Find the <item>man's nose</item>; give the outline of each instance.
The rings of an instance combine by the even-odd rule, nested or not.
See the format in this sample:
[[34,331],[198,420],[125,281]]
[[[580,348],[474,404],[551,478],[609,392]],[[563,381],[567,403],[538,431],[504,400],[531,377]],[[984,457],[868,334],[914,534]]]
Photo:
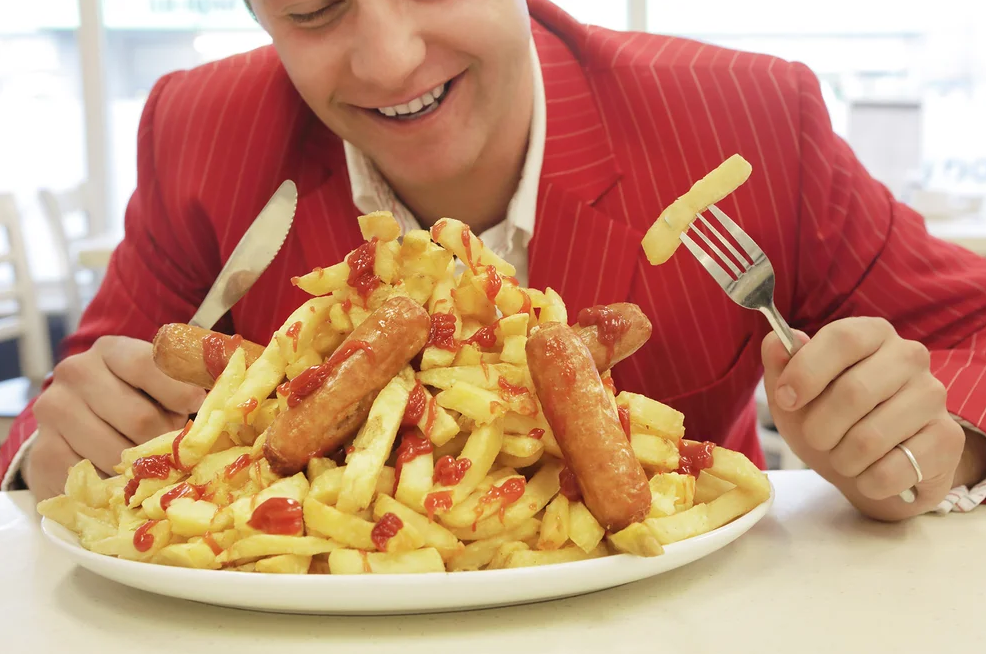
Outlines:
[[403,87],[409,77],[424,61],[426,48],[424,41],[410,11],[406,0],[362,0],[358,3],[357,32],[354,36],[350,64],[353,75],[361,81],[383,89],[398,89]]

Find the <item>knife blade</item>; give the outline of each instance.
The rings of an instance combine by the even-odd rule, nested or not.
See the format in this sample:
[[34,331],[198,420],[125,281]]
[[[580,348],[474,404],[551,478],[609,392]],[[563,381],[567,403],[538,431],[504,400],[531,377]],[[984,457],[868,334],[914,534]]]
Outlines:
[[280,186],[247,230],[237,245],[201,304],[189,322],[193,326],[210,329],[240,300],[273,260],[281,248],[292,225],[297,205],[297,188],[293,181],[287,179]]

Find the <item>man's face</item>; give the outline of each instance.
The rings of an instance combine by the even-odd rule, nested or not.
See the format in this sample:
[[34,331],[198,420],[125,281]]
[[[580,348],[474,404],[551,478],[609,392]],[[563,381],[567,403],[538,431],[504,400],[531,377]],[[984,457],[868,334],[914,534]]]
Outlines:
[[525,97],[522,84],[530,84],[529,22],[525,0],[252,0],[257,18],[269,33],[286,70],[303,99],[332,131],[365,152],[387,176],[397,176],[407,184],[420,185],[456,179],[482,157],[516,108],[516,97]]

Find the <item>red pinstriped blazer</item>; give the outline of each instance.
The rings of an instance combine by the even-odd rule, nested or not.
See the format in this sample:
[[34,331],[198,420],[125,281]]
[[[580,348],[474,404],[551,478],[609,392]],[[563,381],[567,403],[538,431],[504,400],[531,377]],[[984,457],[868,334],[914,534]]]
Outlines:
[[[659,212],[699,178],[737,151],[754,165],[751,180],[720,204],[762,245],[778,272],[776,304],[792,324],[810,334],[832,320],[854,315],[886,316],[904,337],[921,340],[932,350],[933,370],[949,388],[949,410],[986,429],[986,261],[927,235],[921,216],[899,203],[861,167],[849,148],[832,131],[816,78],[802,65],[665,36],[616,32],[584,26],[545,0],[530,0],[535,41],[540,55],[547,93],[547,138],[530,259],[530,286],[556,288],[572,311],[598,303],[629,301],[639,304],[655,324],[652,341],[613,372],[617,387],[646,394],[684,411],[690,437],[714,440],[763,462],[755,432],[753,392],[762,370],[758,346],[768,327],[761,315],[736,307],[685,251],[660,267],[648,266],[639,241]],[[188,320],[254,216],[284,178],[296,180],[301,195],[294,227],[276,260],[219,327],[263,343],[306,296],[288,283],[291,276],[337,262],[361,242],[341,142],[314,117],[294,89],[272,48],[266,48],[161,79],[149,97],[139,130],[138,186],[126,213],[126,238],[112,257],[104,284],[65,347],[65,355],[84,351],[102,334],[120,334],[150,340],[161,323]],[[0,476],[35,426],[29,409],[19,418],[0,454]]]

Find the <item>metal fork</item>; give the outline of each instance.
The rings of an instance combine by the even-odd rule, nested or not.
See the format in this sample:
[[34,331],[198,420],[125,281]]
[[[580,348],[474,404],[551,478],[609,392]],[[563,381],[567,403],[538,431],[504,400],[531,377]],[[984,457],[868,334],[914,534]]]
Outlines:
[[[723,289],[732,300],[742,307],[760,311],[766,318],[791,357],[801,346],[788,324],[778,311],[774,303],[775,275],[769,259],[755,241],[726,214],[714,205],[709,205],[708,210],[716,220],[732,237],[744,252],[742,256],[727,238],[701,213],[696,214],[696,220],[681,235],[681,241]],[[916,496],[914,487],[899,494],[900,498],[907,503],[914,503]],[[715,256],[703,250],[689,232],[697,236]],[[696,227],[700,222],[718,243]],[[733,258],[727,257],[722,248],[726,249]]]

